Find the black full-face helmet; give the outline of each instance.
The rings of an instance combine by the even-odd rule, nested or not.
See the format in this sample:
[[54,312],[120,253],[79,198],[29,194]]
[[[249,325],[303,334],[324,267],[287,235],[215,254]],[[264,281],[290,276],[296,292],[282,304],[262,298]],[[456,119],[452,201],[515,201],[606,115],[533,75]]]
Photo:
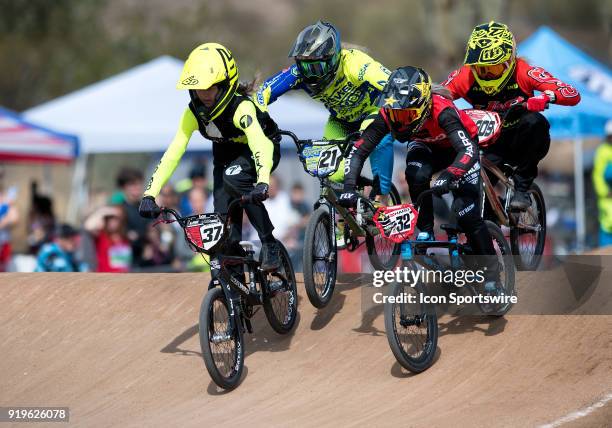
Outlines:
[[340,63],[341,48],[340,35],[339,31],[331,24],[326,22],[318,21],[318,22],[303,29],[298,36],[288,56],[294,58],[300,74],[306,83],[313,91],[319,91],[325,88],[333,79]]
[[426,120],[431,109],[432,100],[431,87],[431,78],[423,69],[410,66],[406,66],[397,69],[390,76],[384,88],[378,103],[383,110],[394,133],[399,134],[409,134],[418,131]]

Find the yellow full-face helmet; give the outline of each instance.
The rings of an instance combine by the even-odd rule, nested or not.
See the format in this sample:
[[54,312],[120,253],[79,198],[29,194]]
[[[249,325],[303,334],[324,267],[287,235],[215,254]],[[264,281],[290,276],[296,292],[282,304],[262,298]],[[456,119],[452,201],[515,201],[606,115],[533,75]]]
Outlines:
[[192,51],[185,63],[177,85],[177,89],[188,89],[192,99],[197,99],[196,89],[206,90],[217,84],[219,90],[215,103],[211,108],[201,107],[205,112],[205,119],[210,122],[221,114],[236,92],[238,85],[238,69],[235,61],[230,51],[219,43],[206,43],[199,46]]
[[514,71],[516,60],[516,43],[513,35],[505,24],[492,21],[488,23],[476,26],[469,37],[464,64],[469,65],[476,80],[486,94],[493,95],[499,92],[506,84]]

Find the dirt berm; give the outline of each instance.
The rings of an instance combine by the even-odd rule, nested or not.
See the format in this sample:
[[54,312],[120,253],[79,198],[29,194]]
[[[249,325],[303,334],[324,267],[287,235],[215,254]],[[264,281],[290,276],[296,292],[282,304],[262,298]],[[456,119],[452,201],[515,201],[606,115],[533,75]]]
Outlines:
[[[359,281],[339,283],[331,306],[317,312],[309,303],[300,283],[300,320],[294,335],[282,337],[273,332],[260,312],[255,318],[255,333],[246,336],[246,369],[242,384],[234,392],[222,393],[211,382],[200,355],[197,325],[199,306],[209,280],[202,274],[5,274],[0,276],[0,406],[70,406],[70,425],[90,427],[105,426],[137,427],[266,426],[536,426],[551,422],[596,403],[612,391],[612,315],[509,315],[502,319],[441,317],[439,347],[435,364],[427,372],[414,376],[400,368],[390,351],[384,331],[382,310],[362,311]],[[567,425],[593,426],[609,424],[610,401],[608,405]],[[605,270],[595,279],[602,284],[612,285],[612,271]],[[601,307],[601,290],[587,296]],[[605,304],[610,309],[609,288]]]

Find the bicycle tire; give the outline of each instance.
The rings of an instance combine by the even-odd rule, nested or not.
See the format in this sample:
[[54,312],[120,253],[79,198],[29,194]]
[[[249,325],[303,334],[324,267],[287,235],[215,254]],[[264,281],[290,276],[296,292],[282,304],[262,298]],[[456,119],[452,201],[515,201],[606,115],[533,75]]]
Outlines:
[[[384,311],[385,329],[388,342],[393,354],[400,365],[413,373],[423,372],[433,364],[437,346],[439,330],[435,306],[431,304],[421,303],[417,300],[418,314],[412,314],[406,303],[384,303]],[[426,334],[420,355],[416,356],[411,355],[409,351],[409,343],[405,348],[403,339],[409,335],[401,335],[397,327],[405,327],[413,323],[418,327],[425,325]],[[389,286],[389,295],[396,298],[407,289],[415,292],[418,300],[420,294],[425,292],[425,288],[422,283],[417,283],[414,288],[404,284],[394,283]],[[418,345],[413,341],[412,345],[418,349]]]
[[[244,365],[244,344],[242,330],[238,324],[230,334],[231,340],[234,344],[231,354],[231,366],[224,369],[227,374],[222,373],[215,359],[215,354],[211,345],[215,333],[227,335],[227,330],[231,324],[230,319],[230,312],[227,300],[222,289],[218,288],[212,288],[206,294],[201,305],[199,319],[199,336],[203,359],[208,372],[214,383],[220,387],[227,390],[231,390],[237,387],[240,382]],[[225,310],[227,317],[227,328],[225,332],[215,332],[214,310],[216,301],[220,301]]]
[[[397,265],[400,255],[401,244],[393,243],[387,241],[388,245],[392,246],[389,257],[386,261],[382,259],[376,246],[377,239],[387,240],[385,238],[379,235],[376,237],[368,234],[366,237],[366,244],[369,260],[374,269],[379,270],[392,270]],[[389,192],[391,203],[390,205],[397,205],[402,203],[396,186],[392,183],[390,192]],[[371,198],[374,195],[370,195]]]
[[[529,254],[529,260],[525,261],[524,257],[528,254],[521,250],[520,240],[521,235],[530,232],[522,232],[516,225],[510,229],[510,243],[513,255],[515,255],[515,265],[518,270],[531,271],[537,270],[541,260],[545,245],[546,237],[546,210],[544,197],[541,190],[537,184],[533,183],[529,189],[528,193],[532,195],[532,200],[536,205],[538,221],[540,228],[533,251],[533,254]],[[520,213],[519,216],[525,213]]]
[[[498,247],[501,253],[501,263],[503,263],[501,271],[504,271],[503,291],[506,296],[516,295],[515,282],[516,270],[510,247],[500,227],[493,222],[486,219],[485,223],[491,237]],[[513,304],[509,302],[504,305],[497,308],[492,312],[484,311],[486,314],[499,317],[503,316],[512,308]]]
[[[326,306],[331,300],[335,286],[337,271],[337,250],[335,246],[335,237],[331,232],[331,217],[327,208],[322,206],[315,210],[311,216],[305,232],[303,260],[304,272],[304,283],[308,298],[313,306],[320,309]],[[323,255],[319,255],[315,254],[319,248],[317,246],[317,242],[321,244],[327,242],[327,254]],[[317,241],[317,233],[323,234],[320,240]],[[317,269],[321,269],[325,267],[325,272],[318,272]],[[329,260],[318,260],[324,256]],[[323,273],[323,279],[319,274]],[[322,249],[325,250],[325,244]]]
[[[296,323],[298,302],[297,288],[295,275],[289,255],[286,249],[282,243],[278,242],[280,251],[281,265],[282,272],[287,280],[287,283],[282,291],[287,294],[286,298],[286,302],[281,303],[281,306],[286,306],[284,320],[280,319],[275,310],[275,300],[278,296],[278,289],[273,296],[269,291],[269,283],[264,287],[265,289],[263,296],[263,308],[267,319],[274,331],[280,334],[286,334],[292,331]],[[270,276],[274,276],[273,272]]]

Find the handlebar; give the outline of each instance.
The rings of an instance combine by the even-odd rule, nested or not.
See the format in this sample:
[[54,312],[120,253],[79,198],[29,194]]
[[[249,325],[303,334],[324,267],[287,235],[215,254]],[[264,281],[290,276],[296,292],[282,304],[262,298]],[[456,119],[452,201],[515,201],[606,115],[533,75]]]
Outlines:
[[[153,225],[154,226],[160,223],[171,223],[175,221],[182,225],[185,219],[192,216],[187,216],[183,217],[175,210],[171,208],[164,207],[160,207],[161,212],[160,217]],[[253,203],[248,196],[244,195],[239,199],[235,199],[228,204],[227,213],[231,212],[239,203],[242,207],[247,204]],[[174,217],[174,220],[166,218],[167,215]],[[226,223],[230,216],[227,214]]]
[[[430,189],[424,191],[420,193],[414,205],[417,209],[421,206],[424,197],[434,193],[434,189],[430,187]],[[451,183],[450,182],[449,189],[452,190],[457,190],[459,187],[460,180],[459,180]]]
[[309,139],[299,139],[293,132],[285,130],[279,130],[275,135],[282,136],[286,136],[291,138],[297,147],[298,151],[302,149],[304,145],[310,144],[316,141],[325,141],[331,144],[341,145],[344,144],[349,143],[359,137],[362,134],[359,131],[348,134],[344,139],[317,140]]

